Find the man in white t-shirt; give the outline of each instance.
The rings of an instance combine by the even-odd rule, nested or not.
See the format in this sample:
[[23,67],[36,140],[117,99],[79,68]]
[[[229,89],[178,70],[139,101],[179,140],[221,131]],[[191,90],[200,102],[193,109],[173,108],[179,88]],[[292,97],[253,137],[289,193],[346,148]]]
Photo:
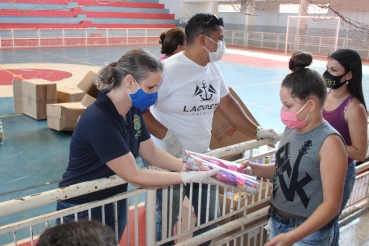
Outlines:
[[[163,61],[164,65],[163,80],[158,90],[158,100],[150,109],[150,111],[145,111],[143,115],[146,124],[157,147],[164,149],[176,157],[180,157],[183,149],[201,153],[208,151],[210,143],[213,116],[216,108],[220,107],[237,126],[254,133],[260,138],[270,138],[277,139],[277,135],[273,129],[263,129],[250,120],[238,103],[229,92],[219,68],[215,62],[221,59],[225,51],[225,43],[223,39],[223,20],[212,14],[196,14],[189,21],[185,29],[187,41],[186,50]],[[214,220],[215,210],[216,186],[211,187],[210,207],[207,211],[207,197],[208,185],[202,185],[200,224],[206,223],[206,216],[208,212],[209,221]],[[199,184],[193,184],[193,193],[192,204],[198,217],[198,206]],[[175,197],[179,191],[174,191],[173,200],[173,224],[175,224],[179,209],[179,204]],[[161,240],[161,218],[157,218],[157,240]],[[194,233],[195,236],[216,227],[216,223]],[[184,193],[188,196],[190,186],[186,185]],[[161,197],[157,197],[159,203],[161,204]],[[208,245],[208,242],[202,245]]]

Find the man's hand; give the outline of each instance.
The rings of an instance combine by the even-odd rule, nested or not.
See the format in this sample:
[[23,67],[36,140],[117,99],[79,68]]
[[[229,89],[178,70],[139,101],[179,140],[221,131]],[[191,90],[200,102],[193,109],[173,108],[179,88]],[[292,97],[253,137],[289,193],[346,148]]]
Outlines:
[[278,140],[278,134],[273,130],[275,129],[264,129],[263,128],[259,129],[256,133],[256,136],[259,138],[263,139],[266,138],[270,138],[274,139],[273,144],[274,145]]
[[163,141],[165,146],[165,150],[173,156],[179,158],[181,157],[182,151],[182,147],[183,147],[176,135],[170,130],[168,128],[166,135],[162,141]]

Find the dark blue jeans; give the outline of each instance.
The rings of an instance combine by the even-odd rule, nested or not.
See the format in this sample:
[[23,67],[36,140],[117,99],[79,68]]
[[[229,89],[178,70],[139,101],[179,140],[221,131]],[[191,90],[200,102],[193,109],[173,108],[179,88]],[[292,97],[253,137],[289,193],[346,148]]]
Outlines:
[[339,238],[340,234],[338,220],[339,222],[339,217],[341,213],[345,207],[349,199],[353,189],[356,177],[356,167],[355,169],[356,164],[354,160],[353,162],[348,165],[345,181],[344,186],[343,199],[342,197],[341,209],[338,215],[333,219],[334,225],[334,232],[333,239],[331,245],[332,246],[338,246],[339,244]]
[[[126,199],[118,201],[117,200],[118,222],[118,242],[120,241],[125,227],[127,222],[127,214]],[[115,233],[115,226],[114,207],[114,203],[104,205],[105,215],[105,224],[111,227]],[[91,209],[91,216],[92,220],[96,220],[102,222],[102,211],[101,206]],[[77,204],[72,204],[65,201],[60,201],[62,202],[57,202],[57,211],[72,207],[79,205]],[[88,220],[88,210],[77,212],[78,220],[84,219]],[[67,223],[75,220],[74,214],[73,214],[63,217],[63,223]],[[59,217],[56,221],[57,225],[61,223]]]

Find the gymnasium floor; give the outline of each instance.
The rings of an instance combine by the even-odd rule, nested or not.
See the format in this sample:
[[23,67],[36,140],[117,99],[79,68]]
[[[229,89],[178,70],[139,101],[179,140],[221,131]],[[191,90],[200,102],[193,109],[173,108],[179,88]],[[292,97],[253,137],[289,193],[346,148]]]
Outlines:
[[[56,81],[57,86],[76,85],[89,70],[98,71],[99,67],[117,59],[127,51],[139,47],[129,46],[113,46],[107,47],[51,48],[34,49],[0,50],[0,118],[3,123],[5,140],[4,145],[0,146],[0,202],[56,188],[67,165],[71,132],[60,132],[49,129],[46,120],[37,121],[30,117],[14,112],[13,105],[11,79],[19,77],[32,78],[39,76],[47,76],[43,79],[56,78],[52,71],[48,71],[47,75],[40,73],[36,74],[36,69],[66,71],[62,80]],[[279,98],[279,90],[281,81],[288,72],[288,63],[289,57],[282,53],[228,48],[226,53],[219,65],[227,84],[233,88],[263,128],[273,128],[279,133],[283,132],[284,127],[279,118],[279,112],[281,104]],[[364,210],[362,214],[343,227],[341,245],[346,245],[349,241],[351,246],[368,245],[369,237],[366,232],[369,218],[369,210]],[[0,218],[0,226],[30,217],[29,213],[36,215],[55,210],[53,206],[31,210],[28,214],[21,213]],[[364,66],[364,95],[369,103],[369,64]],[[326,57],[316,57],[312,67],[321,73],[325,71]],[[158,46],[146,46],[145,48],[156,56],[160,55]],[[9,238],[0,236],[0,245],[7,243]],[[358,232],[353,231],[354,228],[361,228]],[[137,159],[138,165],[141,160]]]

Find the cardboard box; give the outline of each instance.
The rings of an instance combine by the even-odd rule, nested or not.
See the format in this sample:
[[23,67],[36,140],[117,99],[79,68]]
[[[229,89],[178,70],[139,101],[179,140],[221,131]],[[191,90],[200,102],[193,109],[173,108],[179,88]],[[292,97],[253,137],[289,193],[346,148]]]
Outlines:
[[[227,214],[231,212],[233,212],[232,201],[233,200],[225,195],[224,194],[220,189],[219,192],[218,196],[220,212],[221,217],[223,214],[223,209],[225,205],[225,214]],[[223,225],[229,222],[229,221],[237,219],[237,215],[234,215],[230,217],[223,220],[218,223],[219,225]],[[224,197],[226,197],[225,201],[224,202]],[[219,188],[221,188],[220,186]]]
[[87,94],[94,98],[97,98],[98,96],[99,91],[96,86],[94,82],[98,74],[92,71],[89,71],[85,76],[80,82],[77,86],[80,89]]
[[94,81],[97,75],[98,74],[90,70],[79,83],[76,87],[72,87],[58,88],[58,101],[66,101],[68,102],[48,105],[47,109],[47,113],[48,127],[60,131],[73,131],[75,128],[80,117],[86,108],[95,101],[98,96],[99,91],[95,85]]
[[[185,197],[182,204],[182,218],[181,223],[182,231],[187,231],[188,229],[188,214],[191,213],[190,229],[193,229],[195,226],[197,218],[194,212],[194,210],[192,206],[193,205],[189,203],[189,199],[185,196]],[[181,237],[176,240],[175,241],[176,244],[183,242],[193,237],[193,233],[190,233],[186,235]],[[178,230],[179,225],[179,221],[177,221],[173,228],[173,235],[176,235]]]
[[56,84],[42,79],[34,79],[30,80],[22,80],[22,105],[23,113],[32,117],[38,120],[47,119],[46,108],[46,104],[53,104],[57,102]]
[[[225,214],[228,214],[238,209],[238,189],[235,189],[236,194],[230,196],[225,194],[225,189],[219,185],[219,192],[218,196],[220,216],[224,215],[223,214],[223,208],[225,205]],[[240,199],[240,209],[246,205],[244,204],[249,205],[260,201],[271,195],[272,191],[272,184],[267,185],[265,181],[261,187],[261,191],[256,193],[254,196],[245,196]],[[188,229],[188,213],[191,212],[191,218],[190,229],[193,229],[197,220],[194,212],[192,207],[189,203],[189,200],[185,197],[182,208],[182,222],[181,220],[182,231]],[[254,212],[260,209],[270,205],[269,199],[247,209],[247,214]],[[218,221],[218,225],[223,225],[231,221],[244,216],[244,212],[240,212],[219,222]],[[192,233],[190,233],[178,239],[176,243],[182,242],[192,237]],[[264,216],[263,218],[251,223],[246,224],[245,227],[248,227],[258,223],[260,221],[265,219]],[[241,240],[239,237],[236,244],[233,243],[233,241],[228,244],[230,245],[240,245]],[[178,229],[178,221],[175,226],[173,235],[176,235],[176,226]],[[244,234],[244,242],[247,242],[248,236]],[[240,230],[238,229],[229,233],[230,235]],[[231,188],[227,188],[227,192],[231,191]],[[252,240],[256,240],[250,237],[251,242]],[[262,242],[265,243],[266,241]]]
[[224,160],[231,161],[231,162],[236,161],[240,159],[244,158],[244,154],[243,153],[239,153],[237,154],[229,155],[221,158]]
[[14,107],[14,111],[19,113],[23,113],[23,108],[22,91],[22,80],[13,80],[13,95]]
[[48,104],[47,107],[47,119],[48,127],[55,130],[62,131],[73,131],[75,128],[80,117],[86,108],[79,102],[68,102],[70,103]]
[[81,102],[81,104],[87,108],[90,105],[95,101],[96,101],[96,98],[93,97],[87,94],[85,94]]
[[[221,215],[223,210],[223,203],[226,207],[225,213],[229,213],[238,209],[238,200],[239,192],[234,195],[228,195],[224,194],[225,190],[223,187],[219,187],[219,199]],[[262,230],[256,228],[251,235],[251,236],[262,233],[262,244],[260,244],[260,234],[256,237],[250,237],[250,242],[248,238],[248,234],[243,235],[243,241],[241,244],[241,237],[236,239],[236,244],[233,240],[228,243],[231,246],[256,245],[264,245],[267,241],[266,231],[262,229]],[[256,193],[254,196],[245,196],[240,199],[240,208],[244,207],[246,202],[246,205],[248,205],[259,202],[272,194],[272,184],[267,185],[264,181],[262,184],[261,191]],[[254,212],[265,207],[269,207],[270,203],[269,199],[247,209],[247,214]],[[223,225],[231,221],[240,218],[244,216],[244,212],[240,212],[218,223],[221,225]],[[244,225],[244,228],[251,227],[256,224],[268,218],[268,215],[253,222]],[[241,230],[237,229],[226,234],[229,236]],[[225,195],[226,199],[225,204],[223,201]],[[231,189],[227,189],[227,192],[232,190]],[[239,189],[235,189],[236,193]],[[231,202],[233,198],[233,203]],[[221,237],[225,237],[224,235]]]
[[57,88],[57,101],[58,103],[75,102],[81,102],[83,98],[86,93],[80,89],[76,87],[60,87],[62,88]]
[[[272,194],[272,183],[262,182],[260,186],[260,189],[253,195],[247,195],[246,192],[241,192],[240,205],[240,207],[245,207],[245,201],[247,205],[249,205],[260,201],[264,199]],[[236,194],[226,194],[226,200],[227,198],[230,202],[226,204],[231,204],[231,200],[233,199],[234,200],[233,204],[232,211],[237,210],[238,205],[239,193],[239,189],[235,189]],[[232,191],[231,186],[225,190],[223,187],[219,186],[219,195],[225,195],[225,191],[227,191],[227,193]],[[242,212],[238,214],[237,218],[242,217],[243,217],[243,212]],[[254,207],[250,210],[248,210],[248,213],[255,211]],[[220,203],[222,200],[219,199]],[[268,203],[269,205],[269,201],[268,199]]]
[[[231,121],[219,107],[217,107],[214,114],[212,129],[212,135],[210,143],[210,149],[215,149],[255,139],[257,139],[255,135],[251,132],[249,132],[239,128],[231,122]],[[259,125],[256,120],[247,108],[242,101],[231,87],[229,87],[230,93],[240,105],[244,111],[252,121]]]
[[98,74],[92,71],[89,71],[85,76],[80,82],[77,86],[80,89],[86,93],[82,99],[82,100],[81,104],[86,107],[87,107],[95,101],[98,96],[99,91],[96,86],[94,82]]

